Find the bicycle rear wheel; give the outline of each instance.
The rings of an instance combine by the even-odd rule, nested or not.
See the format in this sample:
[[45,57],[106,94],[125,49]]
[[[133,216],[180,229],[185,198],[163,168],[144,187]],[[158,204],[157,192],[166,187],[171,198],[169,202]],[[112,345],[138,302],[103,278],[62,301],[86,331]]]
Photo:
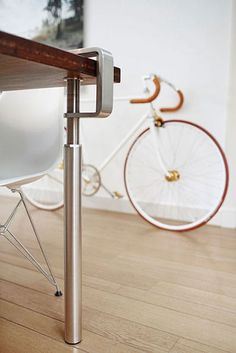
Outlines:
[[44,176],[40,179],[33,183],[24,185],[22,188],[23,193],[29,202],[36,207],[46,210],[55,210],[62,207],[64,203],[63,196],[63,169],[57,168]]
[[228,165],[223,151],[216,139],[205,129],[193,123],[179,120],[170,120],[163,123],[162,127],[155,129],[156,138],[161,159],[170,175],[166,176],[158,160],[153,141],[153,137],[149,128],[143,131],[132,144],[128,152],[125,163],[124,174],[126,190],[129,198],[136,211],[147,221],[159,228],[174,231],[185,231],[197,228],[209,221],[219,209],[225,198],[228,186]]

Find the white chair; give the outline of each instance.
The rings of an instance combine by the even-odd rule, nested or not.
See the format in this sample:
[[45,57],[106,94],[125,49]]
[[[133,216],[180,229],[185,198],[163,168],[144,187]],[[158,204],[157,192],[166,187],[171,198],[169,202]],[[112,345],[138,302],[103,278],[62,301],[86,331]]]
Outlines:
[[[42,177],[50,170],[56,167],[62,156],[63,144],[63,112],[64,88],[52,88],[50,89],[40,89],[20,91],[4,92],[0,95],[0,186],[4,186],[19,194],[20,198],[12,212],[4,224],[0,224],[0,235],[6,239],[26,258],[41,272],[56,289],[55,296],[60,296],[61,292],[50,267],[49,262],[41,243],[31,217],[21,189],[23,185],[29,183]],[[43,267],[23,244],[10,230],[10,226],[16,212],[20,205],[23,205],[29,218],[30,223],[43,255],[47,269]]]

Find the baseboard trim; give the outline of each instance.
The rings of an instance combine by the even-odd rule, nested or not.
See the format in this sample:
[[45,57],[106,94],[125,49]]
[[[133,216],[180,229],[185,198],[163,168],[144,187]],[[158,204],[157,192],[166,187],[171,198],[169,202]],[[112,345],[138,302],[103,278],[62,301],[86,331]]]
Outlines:
[[[95,196],[91,197],[83,197],[83,206],[86,208],[98,209],[103,210],[107,210],[117,212],[135,214],[136,212],[131,205],[128,199],[124,198],[118,200],[106,197],[100,196]],[[222,207],[209,223],[209,224],[222,227],[229,228],[236,228],[236,210],[232,208]]]
[[[131,214],[135,214],[136,212],[131,205],[127,198],[117,199],[119,200],[108,197],[100,196],[95,196],[91,197],[83,197],[82,203],[83,207],[88,208],[102,210],[107,210],[115,212],[126,213]],[[209,223],[209,224],[233,229],[236,228],[236,209],[223,206],[220,210],[215,216]],[[7,187],[2,187],[0,191],[0,196],[17,197],[16,193],[12,193]]]
[[133,214],[137,213],[135,211],[128,200],[123,198],[121,199],[114,199],[110,197],[96,196],[92,196],[94,197],[83,197],[83,207],[88,208],[106,210],[117,212]]

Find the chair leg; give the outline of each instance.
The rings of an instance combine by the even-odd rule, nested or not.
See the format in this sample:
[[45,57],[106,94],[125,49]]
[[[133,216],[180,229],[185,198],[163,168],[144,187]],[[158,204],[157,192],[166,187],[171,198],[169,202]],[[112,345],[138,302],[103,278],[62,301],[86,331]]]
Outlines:
[[[30,261],[32,265],[37,268],[37,270],[41,272],[47,279],[56,289],[55,296],[61,296],[62,294],[59,288],[50,266],[48,259],[44,250],[38,234],[32,219],[29,212],[28,208],[24,199],[23,193],[19,190],[14,189],[13,192],[17,192],[20,196],[20,199],[16,206],[13,210],[11,214],[8,218],[4,225],[0,226],[0,235],[4,236],[23,256]],[[22,204],[23,204],[31,225],[33,231],[37,241],[43,257],[47,267],[48,271],[45,270],[30,252],[14,234],[10,232],[9,227],[13,219],[18,208]]]

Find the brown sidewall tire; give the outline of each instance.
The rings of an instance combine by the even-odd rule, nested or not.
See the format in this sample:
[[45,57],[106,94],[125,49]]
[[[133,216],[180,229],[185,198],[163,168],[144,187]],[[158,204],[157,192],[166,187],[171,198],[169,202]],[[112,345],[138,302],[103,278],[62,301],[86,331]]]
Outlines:
[[226,177],[225,185],[223,193],[221,199],[219,203],[215,209],[207,219],[197,225],[188,228],[183,230],[179,229],[175,230],[168,229],[164,227],[158,226],[146,219],[137,209],[130,195],[126,179],[127,166],[129,158],[130,153],[137,141],[145,134],[151,129],[147,128],[140,133],[135,139],[131,145],[129,149],[125,160],[124,169],[124,182],[127,195],[133,207],[136,211],[145,221],[149,223],[153,226],[157,228],[169,231],[178,232],[185,232],[196,229],[202,226],[211,220],[216,214],[218,212],[224,201],[227,193],[229,181],[229,170],[227,160],[224,152],[217,140],[204,128],[192,122],[187,121],[183,120],[176,120],[168,120],[163,123],[165,125],[171,123],[181,123],[189,125],[194,127],[200,130],[208,136],[215,144],[222,158],[224,164]]

